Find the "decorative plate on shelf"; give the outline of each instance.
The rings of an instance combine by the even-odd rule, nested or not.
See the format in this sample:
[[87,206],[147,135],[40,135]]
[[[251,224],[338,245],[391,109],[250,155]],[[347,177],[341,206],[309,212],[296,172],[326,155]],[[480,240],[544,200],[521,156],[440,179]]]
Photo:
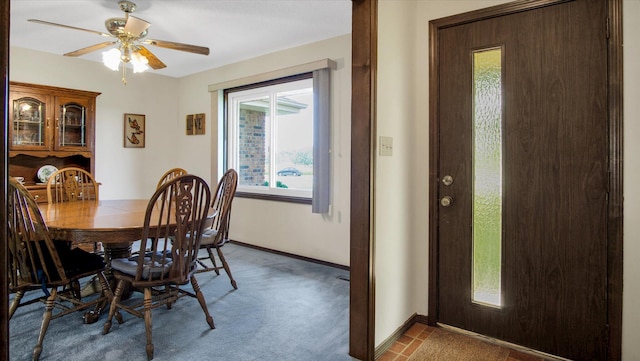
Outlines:
[[41,182],[46,183],[51,175],[58,170],[55,166],[51,165],[44,165],[38,170],[37,175],[38,178]]

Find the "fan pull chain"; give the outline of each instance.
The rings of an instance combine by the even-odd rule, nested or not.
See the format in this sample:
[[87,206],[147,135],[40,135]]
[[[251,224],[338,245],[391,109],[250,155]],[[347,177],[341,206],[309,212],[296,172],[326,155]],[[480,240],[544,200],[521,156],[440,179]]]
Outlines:
[[125,63],[123,63],[122,66],[122,79],[121,79],[123,84],[125,85],[127,84],[126,79],[126,68],[127,68]]

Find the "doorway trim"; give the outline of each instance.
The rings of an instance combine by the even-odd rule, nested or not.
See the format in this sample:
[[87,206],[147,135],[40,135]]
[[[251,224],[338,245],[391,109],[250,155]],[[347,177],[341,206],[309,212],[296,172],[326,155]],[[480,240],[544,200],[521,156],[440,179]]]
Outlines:
[[373,198],[374,180],[372,176],[373,160],[376,104],[375,100],[377,59],[377,0],[352,0],[352,76],[351,125],[351,176],[350,199],[350,285],[349,354],[359,360],[374,361],[375,323],[374,253],[372,225],[373,225]]
[[[9,79],[9,28],[10,8],[9,1],[2,1],[0,4],[0,21],[1,25],[0,34],[0,38],[4,40],[0,49],[1,82],[0,97],[3,99],[2,110],[3,125],[0,131],[3,140],[0,147],[0,152],[1,156],[0,161],[1,176],[0,183],[0,203],[4,208],[0,215],[0,270],[8,270],[7,220],[6,215],[8,210],[7,199],[8,159],[8,108],[7,104]],[[9,293],[8,288],[8,277],[7,272],[0,272],[0,299],[4,301],[0,303],[0,360],[9,360],[9,324],[8,315],[9,311],[8,300]]]
[[[609,146],[609,178],[607,254],[607,311],[608,327],[607,348],[608,360],[621,360],[622,324],[623,239],[623,96],[622,29],[622,0],[602,0],[607,2],[608,18],[607,25],[608,45],[608,104],[609,124],[608,128]],[[438,234],[437,221],[439,216],[438,197],[438,181],[437,176],[439,153],[438,143],[439,127],[439,97],[439,78],[438,51],[440,30],[450,27],[480,20],[526,11],[567,2],[572,0],[521,0],[509,3],[430,21],[429,26],[429,162],[429,293],[428,325],[436,326],[438,311]]]

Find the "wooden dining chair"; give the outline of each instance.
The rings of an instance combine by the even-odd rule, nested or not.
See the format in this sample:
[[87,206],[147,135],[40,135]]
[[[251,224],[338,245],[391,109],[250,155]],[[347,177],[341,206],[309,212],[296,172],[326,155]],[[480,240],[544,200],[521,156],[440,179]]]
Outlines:
[[[124,322],[119,310],[124,310],[132,315],[144,319],[146,332],[146,353],[149,360],[153,359],[154,349],[152,338],[152,309],[164,305],[171,308],[178,298],[185,296],[196,297],[204,313],[206,320],[211,329],[215,328],[213,319],[209,313],[204,297],[194,275],[201,234],[204,228],[211,201],[211,194],[208,184],[200,177],[193,175],[184,175],[173,178],[158,188],[149,201],[146,212],[143,230],[141,236],[141,252],[137,255],[129,258],[115,259],[111,261],[112,273],[118,283],[113,295],[109,289],[106,293],[111,301],[108,317],[102,333],[107,334],[111,328],[114,315],[119,323]],[[144,295],[143,300],[137,303],[131,299],[121,303],[123,291],[127,288],[141,290]],[[179,286],[191,283],[193,292],[188,291]]]
[[[189,173],[185,169],[181,168],[172,168],[165,172],[160,178],[157,184],[156,189],[160,188],[160,186],[161,186],[172,179],[178,176],[184,175]],[[136,248],[137,249],[139,245],[139,242],[135,242]],[[136,255],[139,251],[137,250],[132,253]]]
[[99,186],[92,175],[84,169],[76,167],[66,167],[54,172],[49,178],[47,184],[47,194],[49,203],[53,203],[73,201],[92,200],[99,200]]
[[[48,203],[56,203],[78,201],[99,200],[99,186],[92,175],[84,169],[75,167],[62,168],[55,172],[48,178],[47,185],[47,193]],[[77,246],[93,253],[100,253],[102,246],[98,243],[82,245]]]
[[32,354],[32,360],[38,360],[43,349],[44,338],[51,320],[86,309],[103,301],[101,296],[88,300],[82,300],[80,293],[80,280],[91,275],[99,278],[102,288],[109,288],[104,273],[105,264],[100,256],[86,252],[78,248],[71,249],[69,242],[53,240],[32,195],[16,180],[10,177],[8,189],[8,244],[9,290],[15,294],[9,309],[9,318],[11,319],[17,308],[34,302],[20,302],[27,291],[42,292],[43,296],[34,299],[46,301],[43,318],[37,342]]
[[173,178],[178,176],[187,174],[188,173],[185,169],[181,168],[172,168],[167,171],[163,174],[158,182],[156,189],[160,187],[160,186]]
[[[200,247],[206,250],[207,255],[198,258],[198,262],[201,267],[197,272],[202,272],[215,271],[219,276],[221,268],[225,270],[234,289],[237,289],[237,284],[232,275],[228,264],[222,251],[222,247],[229,241],[228,233],[231,216],[231,209],[236,190],[238,178],[237,172],[233,169],[228,169],[218,183],[212,206],[215,211],[213,219],[208,221],[212,224],[202,235]],[[215,256],[213,252],[214,248],[220,261],[220,265],[217,264]],[[211,261],[211,266],[207,265],[204,261]]]

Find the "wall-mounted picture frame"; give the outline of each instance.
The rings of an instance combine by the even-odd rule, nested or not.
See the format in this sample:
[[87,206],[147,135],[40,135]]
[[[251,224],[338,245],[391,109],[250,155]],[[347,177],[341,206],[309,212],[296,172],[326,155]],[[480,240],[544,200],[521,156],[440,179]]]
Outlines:
[[145,115],[140,114],[136,114],[124,113],[124,135],[123,139],[125,148],[145,148]]
[[205,113],[199,113],[197,114],[190,114],[186,116],[186,135],[200,135],[205,134],[206,127],[205,120]]

